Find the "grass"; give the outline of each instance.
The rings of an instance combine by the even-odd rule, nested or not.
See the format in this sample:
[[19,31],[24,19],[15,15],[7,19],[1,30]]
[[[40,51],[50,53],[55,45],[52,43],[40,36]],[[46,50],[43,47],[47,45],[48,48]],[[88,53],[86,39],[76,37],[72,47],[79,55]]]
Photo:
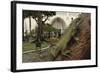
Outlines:
[[49,44],[45,42],[42,43],[41,48],[37,47],[36,47],[35,43],[25,42],[23,42],[23,52],[33,50],[35,50],[47,47]]
[[23,42],[23,51],[36,50],[35,44],[27,42]]

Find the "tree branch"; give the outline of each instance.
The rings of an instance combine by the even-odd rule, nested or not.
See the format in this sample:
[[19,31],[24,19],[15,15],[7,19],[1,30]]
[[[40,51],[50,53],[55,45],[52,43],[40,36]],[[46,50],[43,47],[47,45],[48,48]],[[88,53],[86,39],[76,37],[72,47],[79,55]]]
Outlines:
[[39,21],[35,18],[34,18],[37,23]]
[[43,22],[45,23],[48,19],[48,15],[47,17]]

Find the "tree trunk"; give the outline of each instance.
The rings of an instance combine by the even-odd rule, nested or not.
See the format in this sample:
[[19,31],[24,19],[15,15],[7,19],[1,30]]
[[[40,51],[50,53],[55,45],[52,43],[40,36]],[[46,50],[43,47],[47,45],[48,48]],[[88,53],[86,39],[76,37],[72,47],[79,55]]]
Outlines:
[[43,31],[42,26],[42,19],[41,15],[39,15],[37,25],[38,23],[37,35],[36,39],[37,45],[36,43],[37,47],[41,47],[42,35],[42,29]]
[[24,16],[22,19],[22,33],[23,31],[22,36],[22,40],[25,41],[24,34]]
[[29,16],[29,24],[30,36],[30,38],[32,34],[31,33],[31,16]]
[[[85,16],[83,19],[83,17],[79,20],[77,21],[79,22],[74,21],[72,22],[68,28],[69,29],[66,29],[64,34],[58,43],[54,46],[51,46],[53,47],[47,50],[49,50],[48,53],[49,53],[48,56],[49,58],[50,56],[51,60],[55,60],[59,54],[59,52],[64,54],[65,53],[64,49],[65,50],[67,46],[68,48],[68,44],[71,38],[74,37],[77,32],[77,29],[80,24],[82,24],[83,20],[84,22]],[[52,56],[52,57],[51,58],[51,56]]]

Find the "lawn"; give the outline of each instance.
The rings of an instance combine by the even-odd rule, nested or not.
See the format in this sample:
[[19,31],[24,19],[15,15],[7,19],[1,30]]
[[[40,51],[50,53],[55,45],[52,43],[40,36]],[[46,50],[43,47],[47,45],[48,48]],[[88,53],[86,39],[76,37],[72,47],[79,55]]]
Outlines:
[[45,42],[42,43],[41,48],[37,47],[36,47],[35,43],[25,42],[23,42],[23,52],[33,50],[35,50],[47,47],[49,44]]

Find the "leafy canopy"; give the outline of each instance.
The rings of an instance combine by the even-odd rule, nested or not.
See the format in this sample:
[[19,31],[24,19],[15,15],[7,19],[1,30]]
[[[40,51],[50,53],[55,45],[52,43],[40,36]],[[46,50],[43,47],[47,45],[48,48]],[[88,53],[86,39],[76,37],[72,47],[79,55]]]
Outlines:
[[44,18],[44,23],[48,18],[48,17],[56,15],[56,12],[52,11],[34,11],[28,10],[24,10],[23,13],[23,17],[25,18],[31,16],[33,17],[31,18],[33,18],[37,21],[40,16],[43,20]]

